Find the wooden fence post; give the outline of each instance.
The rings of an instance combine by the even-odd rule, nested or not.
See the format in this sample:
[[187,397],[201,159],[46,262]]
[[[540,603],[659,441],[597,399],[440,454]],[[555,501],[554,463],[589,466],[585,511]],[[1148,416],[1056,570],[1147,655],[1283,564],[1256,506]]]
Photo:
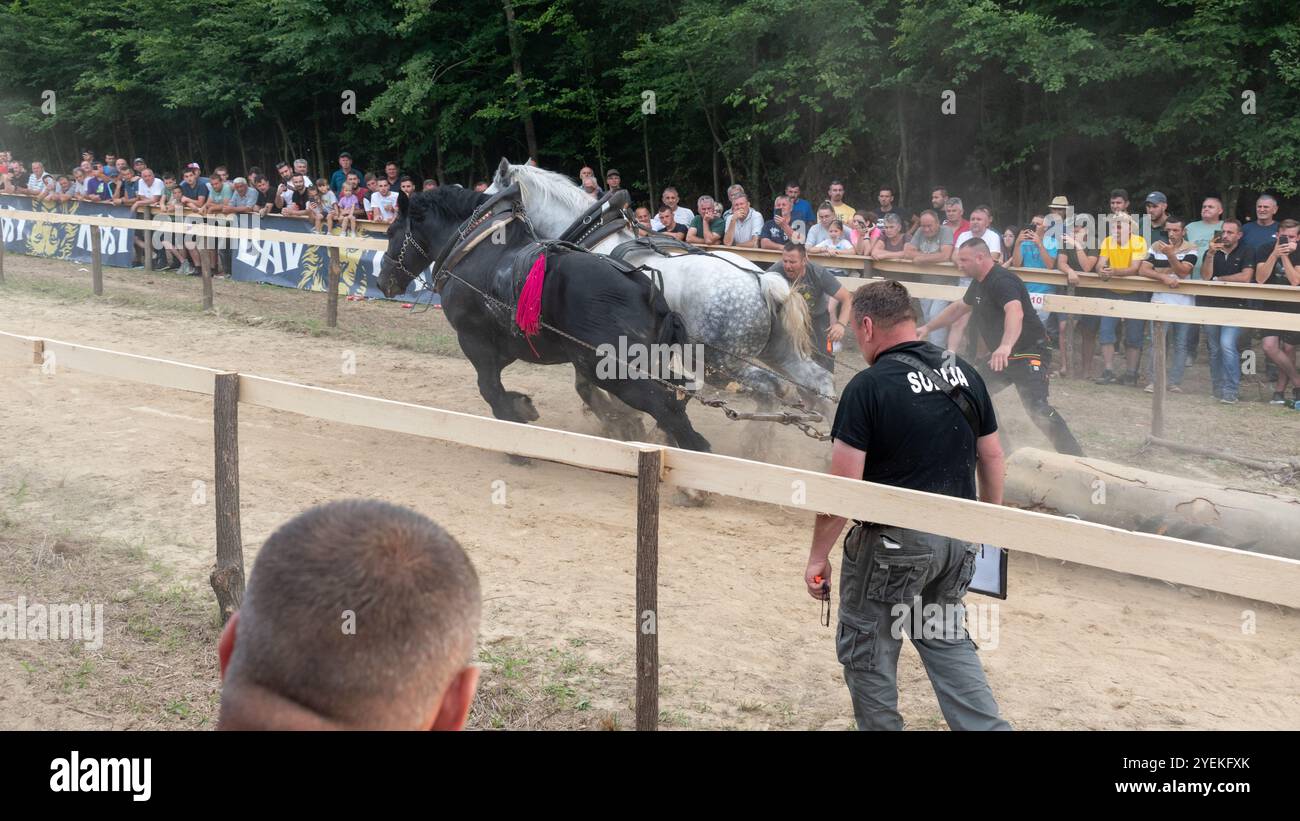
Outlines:
[[[213,308],[213,291],[212,272],[208,260],[208,252],[206,248],[202,247],[205,243],[201,241],[199,252],[201,277],[202,281],[202,310],[210,312]],[[199,238],[203,240],[207,238]]]
[[[145,273],[149,274],[153,273],[154,267],[154,256],[155,250],[152,243],[152,231],[145,228],[142,232],[142,238],[144,245],[143,255],[144,269]],[[140,218],[152,220],[152,209],[146,206],[141,211]]]
[[1166,357],[1166,322],[1155,322],[1153,330],[1153,358],[1152,362],[1153,380],[1153,397],[1151,431],[1151,436],[1159,438],[1164,437],[1164,403],[1166,391],[1167,368]]
[[44,354],[44,340],[40,339],[36,339],[32,341],[33,357],[33,364],[40,366],[45,365]]
[[5,247],[3,239],[3,233],[2,226],[0,226],[0,284],[3,284],[5,280],[4,275]]
[[[1074,355],[1074,337],[1076,326],[1076,318],[1074,314],[1068,314],[1066,318],[1066,325],[1060,347],[1063,361],[1060,368],[1063,375],[1070,376],[1076,374],[1073,363]],[[1066,291],[1068,296],[1075,297],[1075,286],[1067,284]],[[1087,374],[1088,364],[1080,360],[1080,373]]]
[[660,484],[663,453],[661,449],[646,449],[638,453],[636,588],[636,730],[656,730],[658,718],[658,620],[657,603],[658,533],[660,502]]
[[92,263],[92,286],[94,295],[102,296],[103,292],[102,269],[101,234],[99,226],[91,225]]
[[337,327],[338,297],[339,283],[341,272],[340,250],[336,245],[328,248],[329,258],[328,287],[326,319],[328,327]]
[[216,525],[216,564],[210,576],[210,583],[217,597],[223,626],[241,604],[245,589],[245,578],[240,521],[238,446],[238,415],[239,375],[235,373],[215,374],[214,407],[215,497]]

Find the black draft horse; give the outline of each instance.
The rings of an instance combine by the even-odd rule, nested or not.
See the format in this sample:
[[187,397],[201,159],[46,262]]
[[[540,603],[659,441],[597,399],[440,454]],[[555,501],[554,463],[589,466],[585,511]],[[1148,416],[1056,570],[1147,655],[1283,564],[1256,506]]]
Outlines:
[[[628,407],[650,414],[675,446],[708,452],[710,443],[694,429],[686,413],[687,399],[672,388],[627,368],[598,367],[599,350],[661,350],[652,344],[686,346],[685,330],[645,274],[623,272],[603,256],[555,247],[549,248],[541,302],[541,330],[528,338],[515,326],[515,304],[536,249],[523,222],[515,219],[457,260],[439,289],[444,313],[456,332],[461,349],[476,369],[479,389],[496,418],[521,423],[539,418],[530,396],[503,388],[501,371],[516,360],[545,365],[573,363],[577,393],[616,438],[644,439],[641,421]],[[388,231],[388,249],[381,262],[379,287],[389,298],[402,293],[417,275],[435,261],[433,255],[457,234],[489,196],[458,187],[446,186],[411,196]],[[563,331],[586,346],[547,329],[545,325]],[[525,264],[517,264],[524,253],[530,255]]]

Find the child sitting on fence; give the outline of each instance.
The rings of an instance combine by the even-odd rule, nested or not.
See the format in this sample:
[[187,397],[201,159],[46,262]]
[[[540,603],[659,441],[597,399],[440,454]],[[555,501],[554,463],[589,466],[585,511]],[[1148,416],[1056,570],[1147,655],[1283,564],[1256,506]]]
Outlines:
[[338,205],[338,198],[330,189],[328,179],[322,177],[316,181],[316,208],[312,213],[312,217],[316,222],[316,230],[321,231],[321,224],[329,214],[334,213],[334,205]]
[[[827,228],[828,239],[823,240],[811,248],[810,252],[816,254],[823,254],[836,256],[854,253],[854,246],[845,235],[844,223],[838,219],[831,222]],[[840,268],[827,268],[833,276],[847,276],[847,272]]]
[[309,211],[314,221],[314,230],[320,233],[322,223],[333,213],[338,200],[330,188],[327,179],[320,178],[315,181],[315,197],[309,204]]
[[347,181],[343,185],[335,206],[327,214],[327,233],[333,233],[334,223],[338,223],[344,235],[356,235],[356,225],[355,210],[358,204],[358,198],[355,192],[355,184],[351,181]]

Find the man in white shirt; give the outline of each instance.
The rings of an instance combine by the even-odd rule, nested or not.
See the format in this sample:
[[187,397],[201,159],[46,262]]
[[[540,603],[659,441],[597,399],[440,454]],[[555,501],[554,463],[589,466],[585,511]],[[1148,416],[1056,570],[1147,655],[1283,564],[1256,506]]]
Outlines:
[[372,221],[390,223],[394,221],[398,212],[398,197],[396,193],[391,192],[387,179],[381,179],[376,182],[377,190],[370,198],[367,205],[368,218]]
[[[146,166],[141,171],[136,190],[136,195],[131,202],[131,213],[133,217],[138,217],[144,208],[160,206],[166,189],[163,181],[156,177],[152,169]],[[136,230],[134,243],[142,261],[145,254],[153,253],[144,240],[145,232]],[[156,265],[161,268],[166,265],[166,257],[164,253],[161,259],[154,258]]]
[[31,166],[31,172],[25,187],[19,189],[19,193],[29,194],[35,198],[46,193],[47,189],[53,187],[54,183],[53,178],[46,174],[43,165],[40,161],[34,161]]
[[134,215],[146,207],[158,205],[162,200],[165,190],[165,186],[162,180],[156,177],[152,169],[145,167],[142,171],[136,189],[136,195],[131,202],[131,210]]
[[[970,230],[963,232],[956,237],[954,245],[954,260],[956,251],[965,241],[975,237],[982,239],[988,246],[990,253],[994,258],[995,262],[1001,263],[1003,258],[1000,236],[990,227],[992,222],[991,209],[987,206],[982,205],[973,210],[969,218]],[[963,286],[969,286],[969,281],[965,281]]]
[[741,194],[732,200],[732,214],[726,218],[726,224],[723,244],[729,246],[758,247],[763,224],[762,216],[750,209],[748,198]]
[[[689,208],[684,207],[679,204],[680,200],[678,190],[672,187],[664,188],[661,198],[662,203],[673,209],[675,224],[689,226],[693,220],[695,215]],[[657,214],[651,220],[651,228],[657,232],[663,229],[663,224]]]

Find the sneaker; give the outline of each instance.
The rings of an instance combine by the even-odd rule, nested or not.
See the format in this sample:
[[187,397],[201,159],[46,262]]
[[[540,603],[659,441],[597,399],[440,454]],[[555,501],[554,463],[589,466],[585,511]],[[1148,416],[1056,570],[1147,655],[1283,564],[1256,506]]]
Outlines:
[[1219,403],[1230,405],[1239,403],[1238,397],[1225,395],[1219,399]]
[[1272,398],[1269,403],[1272,405],[1286,406],[1288,403],[1283,393],[1275,391]]
[[1093,380],[1096,385],[1104,385],[1115,384],[1117,380],[1112,370],[1107,369],[1102,372],[1101,376]]
[[193,266],[187,261],[183,261],[178,269],[180,274],[187,275],[191,275],[193,272]]
[[1116,380],[1117,384],[1137,386],[1139,377],[1137,373],[1130,371],[1119,376]]
[[1143,391],[1146,393],[1154,393],[1154,384],[1147,384]]
[[1180,394],[1184,393],[1180,386],[1175,384],[1170,384],[1172,385],[1167,386],[1167,391],[1171,393]]

